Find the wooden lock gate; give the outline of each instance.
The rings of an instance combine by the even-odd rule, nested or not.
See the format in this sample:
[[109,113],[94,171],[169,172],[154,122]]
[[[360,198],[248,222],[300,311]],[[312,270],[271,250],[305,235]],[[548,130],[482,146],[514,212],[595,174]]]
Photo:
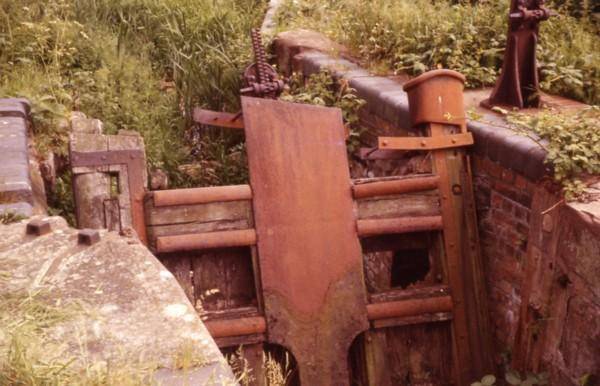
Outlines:
[[[192,300],[196,298],[209,330],[221,348],[242,345],[257,378],[261,380],[262,343],[285,346],[296,358],[301,385],[350,385],[349,352],[358,336],[362,336],[363,375],[352,374],[359,384],[378,385],[400,384],[385,372],[390,360],[384,348],[377,345],[377,330],[408,325],[447,323],[451,326],[451,366],[448,375],[442,371],[440,384],[466,385],[491,370],[484,288],[479,254],[471,175],[464,148],[474,142],[467,131],[462,102],[463,76],[451,71],[438,69],[407,83],[413,126],[426,134],[422,137],[379,138],[380,149],[432,152],[433,174],[355,181],[350,180],[341,111],[334,109],[255,98],[242,97],[243,118],[199,111],[203,119],[245,130],[251,185],[189,189],[151,192],[146,196],[145,209],[149,245],[175,274]],[[436,283],[416,288],[394,289],[378,294],[367,293],[361,241],[381,237],[393,240],[417,232],[433,232],[441,237]],[[241,298],[252,292],[246,302],[228,300],[227,294],[211,294],[211,284]],[[407,197],[420,203],[420,210],[409,207]],[[198,259],[205,261],[195,270]],[[212,296],[219,300],[205,301]]]

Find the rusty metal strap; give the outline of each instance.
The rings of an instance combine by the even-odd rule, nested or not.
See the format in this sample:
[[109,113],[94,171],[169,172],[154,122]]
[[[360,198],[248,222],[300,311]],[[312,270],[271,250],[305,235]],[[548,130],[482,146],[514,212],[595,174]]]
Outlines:
[[422,177],[408,178],[396,180],[380,181],[353,185],[353,194],[354,198],[358,199],[381,196],[416,192],[437,189],[439,181],[439,176],[428,176],[426,177]]
[[357,231],[359,236],[364,237],[388,234],[398,234],[418,232],[438,230],[443,230],[443,221],[441,216],[424,216],[420,217],[408,217],[384,219],[357,220]]
[[244,125],[241,114],[234,114],[201,109],[199,108],[195,108],[193,114],[193,119],[195,123],[206,125],[226,128],[239,129],[244,129]]
[[457,134],[431,137],[379,137],[379,149],[410,151],[413,150],[435,150],[455,148],[473,145],[474,141],[472,134],[469,132]]
[[205,204],[216,202],[222,202],[252,200],[252,192],[249,185],[236,185],[234,186],[226,186],[170,190],[154,191],[153,194],[154,205],[157,207]]
[[451,312],[453,309],[453,304],[451,296],[443,296],[424,299],[412,299],[394,302],[376,303],[367,305],[367,310],[369,321],[393,318],[419,316],[424,314],[428,314],[444,312]]
[[235,319],[213,320],[205,321],[205,326],[213,338],[219,338],[258,334],[266,333],[266,322],[265,318],[261,316],[242,318]]
[[92,152],[79,152],[73,151],[69,154],[72,167],[96,167],[114,165],[126,165],[127,169],[130,200],[132,215],[132,224],[140,239],[145,244],[147,244],[147,239],[144,215],[143,200],[146,189],[144,182],[145,160],[144,150],[139,149],[129,149],[125,150],[116,150]]
[[214,232],[157,237],[156,241],[158,253],[212,249],[251,246],[256,244],[257,237],[254,229],[246,230],[224,231]]

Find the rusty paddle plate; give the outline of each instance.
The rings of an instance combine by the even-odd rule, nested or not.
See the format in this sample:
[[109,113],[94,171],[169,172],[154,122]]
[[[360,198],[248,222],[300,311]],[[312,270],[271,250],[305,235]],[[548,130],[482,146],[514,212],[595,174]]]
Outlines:
[[289,103],[280,101],[243,97],[242,104],[254,208],[261,276],[269,341],[286,347],[294,354],[299,366],[302,385],[347,385],[349,381],[347,365],[348,350],[355,336],[368,328],[366,313],[366,292],[363,278],[361,249],[357,235],[341,111],[336,109]]

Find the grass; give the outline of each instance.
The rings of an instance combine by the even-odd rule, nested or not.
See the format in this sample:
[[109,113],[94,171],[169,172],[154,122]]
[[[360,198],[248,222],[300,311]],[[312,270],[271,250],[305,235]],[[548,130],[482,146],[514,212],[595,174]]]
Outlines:
[[[420,0],[372,0],[367,5],[362,0],[289,0],[278,15],[280,29],[309,28],[317,30],[346,45],[358,59],[377,72],[399,72],[417,75],[428,70],[442,67],[459,71],[467,77],[467,87],[493,86],[501,66],[506,38],[508,5],[510,1],[482,0],[473,5],[469,2],[460,2]],[[599,28],[587,18],[580,19],[570,16],[566,10],[558,8],[563,16],[542,23],[538,53],[542,89],[548,92],[574,98],[592,104],[600,104],[600,47]]]
[[[69,131],[67,121],[71,111],[81,111],[104,122],[106,134],[116,133],[120,128],[139,131],[144,138],[150,168],[160,168],[166,171],[173,187],[197,186],[234,183],[244,179],[243,173],[239,173],[239,137],[218,134],[209,130],[202,132],[202,141],[211,145],[199,148],[190,139],[193,128],[190,121],[191,108],[196,105],[218,110],[234,111],[239,108],[240,71],[251,59],[250,29],[260,24],[265,4],[263,0],[28,0],[20,1],[0,0],[0,97],[27,97],[32,103],[36,145],[42,157],[50,152],[66,158]],[[50,194],[55,213],[66,214],[73,212],[69,187]],[[190,173],[179,165],[201,164],[201,173]]]
[[41,293],[5,293],[0,295],[0,385],[87,385],[116,385],[133,386],[144,385],[154,369],[132,361],[116,366],[110,367],[105,363],[88,361],[85,355],[75,357],[67,351],[65,343],[56,341],[47,333],[54,327],[75,318],[82,311],[78,305],[61,306],[49,304]]

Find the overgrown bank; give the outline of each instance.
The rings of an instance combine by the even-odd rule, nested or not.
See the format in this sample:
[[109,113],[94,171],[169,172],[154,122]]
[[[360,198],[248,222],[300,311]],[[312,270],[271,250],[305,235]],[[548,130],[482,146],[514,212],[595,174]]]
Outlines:
[[[278,17],[280,28],[284,29],[304,27],[320,31],[349,47],[355,56],[377,72],[404,72],[414,76],[434,68],[447,68],[459,71],[467,77],[467,87],[492,86],[501,67],[506,37],[506,20],[510,1],[483,0],[476,2],[453,2],[445,0],[374,0],[367,3],[360,0],[289,0],[281,10]],[[588,17],[578,18],[568,16],[572,10],[572,2],[562,2],[567,9],[549,3],[563,15],[542,23],[538,52],[542,90],[576,99],[592,104],[600,104],[600,42],[598,26]]]
[[[239,139],[216,135],[203,139],[211,145],[198,152],[192,152],[193,142],[187,136],[189,108],[196,104],[215,109],[235,110],[238,106],[239,70],[251,60],[249,29],[260,24],[265,4],[263,0],[67,0],[22,1],[0,0],[0,97],[22,96],[31,100],[33,104],[37,145],[42,155],[50,151],[66,157],[68,128],[63,122],[74,109],[104,121],[107,134],[122,129],[136,130],[144,135],[150,166],[165,168],[176,186],[235,182],[238,176],[227,172],[227,160],[236,149],[230,149]],[[177,166],[195,161],[209,163],[213,169],[194,175]]]

